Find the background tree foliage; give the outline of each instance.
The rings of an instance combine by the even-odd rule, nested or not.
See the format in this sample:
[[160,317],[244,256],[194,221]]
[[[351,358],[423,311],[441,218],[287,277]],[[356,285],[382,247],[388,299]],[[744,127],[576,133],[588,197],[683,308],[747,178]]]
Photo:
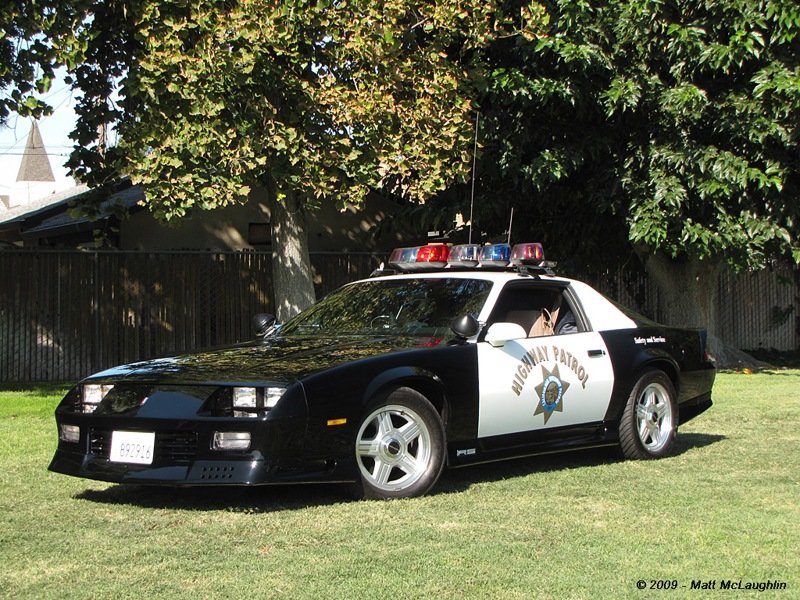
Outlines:
[[5,0],[0,6],[0,127],[5,124],[10,113],[38,118],[51,112],[52,108],[35,95],[47,93],[54,78],[54,72],[59,63],[58,50],[49,40],[68,35],[71,30],[73,12],[69,6],[57,14],[57,8],[62,4],[57,0]]
[[[110,2],[67,3],[84,18],[72,21],[74,36],[59,31],[46,39],[60,53],[52,60],[67,63],[77,90],[82,91],[75,149],[69,164],[81,179],[102,184],[121,172],[144,184],[150,209],[165,220],[187,216],[193,211],[246,201],[254,187],[266,191],[270,199],[274,246],[280,249],[273,265],[281,319],[314,301],[303,223],[303,210],[318,203],[359,204],[370,189],[382,187],[410,201],[421,201],[468,174],[473,104],[463,85],[468,67],[479,61],[482,50],[498,36],[534,36],[544,12],[523,2],[448,1],[433,3],[403,0],[241,1],[129,0]],[[109,127],[117,129],[121,142],[111,149],[103,140]]]
[[480,74],[483,148],[478,184],[487,200],[478,203],[480,229],[498,232],[506,227],[509,203],[517,207],[515,234],[542,238],[574,268],[608,266],[611,254],[636,252],[660,286],[672,321],[715,327],[713,311],[717,271],[723,263],[738,269],[763,267],[771,257],[791,255],[799,263],[798,224],[800,209],[798,134],[800,110],[800,7],[790,0],[744,1],[737,0],[634,2],[612,0],[600,3],[558,1],[551,5],[551,29],[538,40],[495,43],[491,54],[493,69]]
[[[523,2],[350,0],[310,2],[143,0],[47,0],[4,5],[2,80],[6,109],[41,110],[28,97],[35,86],[46,87],[52,63],[66,63],[81,97],[78,143],[70,164],[83,179],[100,182],[121,171],[144,183],[152,209],[165,218],[179,218],[198,210],[243,201],[254,187],[266,189],[272,201],[274,241],[287,255],[275,257],[279,295],[296,297],[296,304],[282,307],[283,317],[310,302],[310,268],[303,253],[303,211],[318,202],[357,202],[373,187],[405,200],[435,199],[424,206],[425,219],[467,211],[470,149],[477,106],[482,116],[476,221],[480,230],[495,235],[506,229],[510,205],[516,206],[514,236],[534,234],[569,266],[608,264],[610,253],[637,254],[662,288],[674,321],[714,326],[713,303],[719,267],[757,268],[779,254],[799,258],[798,126],[800,122],[800,9],[793,0],[762,0],[551,2],[546,9]],[[111,149],[102,140],[109,126],[117,128],[122,143]]]
[[[123,114],[119,127],[128,171],[159,192],[153,207],[166,218],[183,216],[194,207],[206,208],[243,200],[253,185],[270,185],[281,196],[292,193],[308,199],[359,203],[369,188],[390,185],[408,199],[423,200],[465,172],[459,163],[452,164],[454,149],[469,148],[472,104],[461,88],[466,62],[500,30],[512,33],[520,20],[508,18],[496,4],[479,2],[422,3],[403,1],[276,2],[253,0],[231,3],[222,11],[218,2],[142,1],[135,19],[135,33],[141,45],[139,62],[130,68],[121,85]],[[468,166],[467,151],[455,157]]]

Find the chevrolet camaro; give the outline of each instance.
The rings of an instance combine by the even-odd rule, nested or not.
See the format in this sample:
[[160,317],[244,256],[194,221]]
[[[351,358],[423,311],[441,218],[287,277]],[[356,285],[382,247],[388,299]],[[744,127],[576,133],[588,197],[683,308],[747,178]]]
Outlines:
[[368,498],[414,497],[432,490],[444,468],[563,450],[617,445],[626,458],[647,459],[662,457],[672,449],[678,427],[710,407],[715,368],[706,350],[705,331],[662,326],[615,304],[585,283],[552,274],[537,244],[450,247],[436,244],[394,251],[387,267],[367,279],[346,285],[282,325],[262,316],[260,336],[250,342],[224,348],[128,364],[89,376],[68,392],[57,408],[58,446],[49,468],[58,473],[110,482],[178,486],[257,485],[296,482],[350,482]]

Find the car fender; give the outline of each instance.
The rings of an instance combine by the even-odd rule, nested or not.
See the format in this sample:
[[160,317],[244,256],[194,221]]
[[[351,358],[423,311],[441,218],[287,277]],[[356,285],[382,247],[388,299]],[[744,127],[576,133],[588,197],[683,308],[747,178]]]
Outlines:
[[665,351],[660,349],[648,349],[638,369],[637,375],[637,379],[643,370],[650,368],[655,368],[664,372],[672,382],[677,392],[679,383],[678,372],[680,372],[680,368],[677,362],[672,355]]
[[664,372],[670,378],[677,391],[679,384],[679,376],[680,368],[674,357],[667,348],[656,346],[638,346],[631,341],[637,334],[636,330],[619,330],[611,332],[601,332],[608,347],[614,372],[614,386],[610,403],[604,421],[609,422],[618,422],[621,416],[628,397],[642,373],[649,368],[655,368]]
[[373,403],[384,399],[395,389],[399,387],[408,387],[415,390],[427,398],[436,408],[446,423],[447,403],[445,385],[437,374],[427,369],[416,366],[398,366],[379,373],[366,387],[362,400],[362,409]]
[[[391,365],[381,364],[387,357],[383,357],[338,368],[315,375],[302,383],[307,398],[309,414],[309,425],[304,443],[306,455],[316,456],[325,454],[349,457],[352,451],[352,442],[368,406],[385,398],[397,387],[409,387],[426,396],[445,419],[447,414],[445,396],[445,386],[438,375],[422,367],[410,365]],[[361,372],[362,376],[356,376],[355,372]]]

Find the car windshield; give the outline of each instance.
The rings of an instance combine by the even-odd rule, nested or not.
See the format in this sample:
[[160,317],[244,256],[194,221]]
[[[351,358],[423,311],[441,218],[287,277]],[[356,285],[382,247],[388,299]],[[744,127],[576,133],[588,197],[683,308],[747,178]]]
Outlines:
[[448,278],[421,278],[413,279],[377,280],[360,282],[343,287],[324,298],[317,304],[296,316],[280,328],[280,335],[305,335],[309,334],[328,335],[367,335],[446,336],[452,320],[468,313],[477,316],[486,300],[492,285],[489,281],[474,279]]

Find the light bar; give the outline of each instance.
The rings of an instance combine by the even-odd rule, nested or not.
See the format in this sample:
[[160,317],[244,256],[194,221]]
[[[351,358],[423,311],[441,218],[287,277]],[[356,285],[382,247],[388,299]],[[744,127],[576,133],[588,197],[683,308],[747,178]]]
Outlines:
[[519,265],[518,264],[538,266],[544,261],[544,253],[542,244],[538,243],[525,243],[515,245],[512,249],[510,259],[511,264]]
[[428,264],[442,267],[446,265],[448,261],[449,251],[449,247],[443,244],[430,244],[420,248],[417,253],[416,262],[419,263],[426,263]]
[[393,250],[388,261],[390,265],[396,266],[399,265],[416,262],[417,254],[419,247],[410,247],[406,248],[397,248]]
[[480,259],[479,261],[481,266],[497,266],[504,267],[509,264],[511,249],[509,244],[502,243],[484,246],[481,250]]
[[464,244],[453,246],[450,250],[448,264],[455,267],[476,267],[479,263],[481,248],[480,244]]
[[397,248],[392,251],[389,260],[390,267],[402,271],[414,271],[435,270],[449,268],[504,268],[521,266],[544,266],[544,253],[542,243],[528,243],[518,244],[513,247],[506,243],[491,244],[483,246],[476,244],[463,244],[452,246],[440,243],[433,243],[424,246]]
[[394,267],[399,269],[412,271],[431,270],[445,267],[447,264],[450,247],[443,244],[429,244],[424,246],[405,248],[398,248],[393,251],[389,260],[389,264]]

